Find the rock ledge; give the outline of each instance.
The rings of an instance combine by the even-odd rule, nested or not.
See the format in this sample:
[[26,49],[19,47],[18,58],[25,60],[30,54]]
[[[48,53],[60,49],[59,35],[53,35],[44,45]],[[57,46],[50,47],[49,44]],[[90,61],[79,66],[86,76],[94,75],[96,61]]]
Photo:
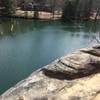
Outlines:
[[10,89],[0,96],[0,100],[100,100],[100,46],[96,46],[91,48],[86,49],[82,49],[78,51],[71,54],[69,54],[56,60],[50,64],[32,73],[29,77],[24,80],[20,82],[15,86]]

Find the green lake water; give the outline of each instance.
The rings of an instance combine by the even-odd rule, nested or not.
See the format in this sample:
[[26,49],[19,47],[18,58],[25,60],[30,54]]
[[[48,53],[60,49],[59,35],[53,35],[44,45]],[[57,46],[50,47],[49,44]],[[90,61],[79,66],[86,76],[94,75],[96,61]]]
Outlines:
[[63,23],[59,21],[38,21],[34,20],[16,19],[0,19],[0,94],[1,94],[12,86],[14,86],[16,83],[30,75],[33,71],[47,64],[48,64],[54,60],[66,54],[81,48],[90,46],[91,45],[95,42],[95,37],[100,30],[100,23],[87,22],[83,23]]

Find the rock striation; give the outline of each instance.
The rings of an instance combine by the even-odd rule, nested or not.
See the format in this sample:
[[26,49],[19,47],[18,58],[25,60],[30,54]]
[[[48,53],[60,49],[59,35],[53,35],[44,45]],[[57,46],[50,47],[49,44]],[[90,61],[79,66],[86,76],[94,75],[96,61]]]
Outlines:
[[99,45],[91,48],[83,49],[82,49],[78,51],[71,54],[69,54],[56,60],[50,64],[32,73],[29,77],[24,80],[23,80],[0,96],[0,100],[100,100],[100,47]]

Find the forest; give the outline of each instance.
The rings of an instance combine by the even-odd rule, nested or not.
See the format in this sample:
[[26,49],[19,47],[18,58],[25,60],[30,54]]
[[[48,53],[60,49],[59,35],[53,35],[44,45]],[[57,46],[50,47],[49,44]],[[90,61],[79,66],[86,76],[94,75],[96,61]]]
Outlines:
[[71,20],[87,20],[92,19],[96,20],[99,19],[100,13],[100,0],[1,0],[0,3],[0,16],[11,16],[15,15],[15,14],[17,10],[24,11],[34,11],[33,17],[36,18],[38,18],[38,15],[40,11],[52,13],[52,15],[55,15],[56,12],[60,14],[62,19],[70,21]]

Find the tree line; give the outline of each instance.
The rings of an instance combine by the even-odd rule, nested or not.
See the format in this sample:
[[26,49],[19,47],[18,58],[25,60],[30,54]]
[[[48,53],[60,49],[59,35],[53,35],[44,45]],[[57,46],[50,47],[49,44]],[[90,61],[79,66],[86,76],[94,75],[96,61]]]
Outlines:
[[100,0],[0,0],[0,14],[4,15],[8,16],[6,15],[11,15],[15,13],[16,12],[16,8],[19,7],[23,10],[28,10],[35,11],[34,16],[37,17],[38,17],[38,11],[40,11],[40,10],[52,12],[54,15],[55,11],[63,12],[62,13],[62,19],[67,20],[83,20],[81,19],[88,20],[94,13],[95,15],[95,20],[96,20],[100,13]]
[[94,18],[95,17],[94,19],[96,20],[97,19],[97,15],[98,17],[100,13],[100,1],[98,0],[71,0],[73,1],[69,0],[66,0],[65,5],[63,11],[62,18],[68,20],[89,20],[91,16],[93,16],[95,14]]

